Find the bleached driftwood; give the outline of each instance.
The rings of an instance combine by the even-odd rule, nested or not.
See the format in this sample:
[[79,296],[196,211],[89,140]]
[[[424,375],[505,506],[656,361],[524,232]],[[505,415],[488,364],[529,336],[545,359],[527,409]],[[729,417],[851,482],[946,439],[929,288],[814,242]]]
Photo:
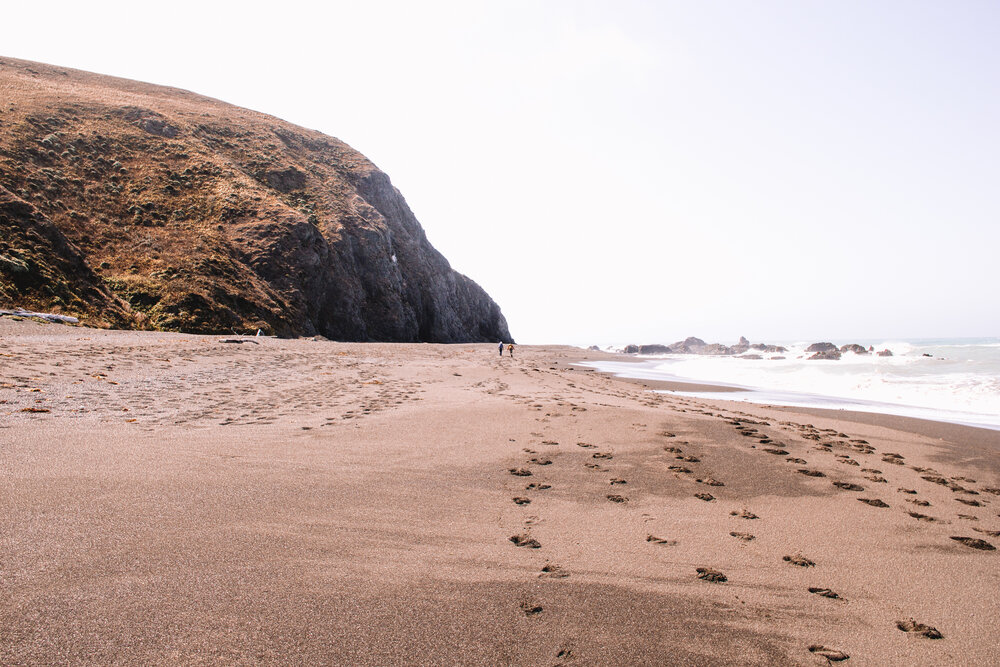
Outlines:
[[56,314],[33,312],[21,310],[0,310],[0,317],[5,315],[32,318],[41,318],[53,322],[75,324],[79,323],[79,319],[74,317]]

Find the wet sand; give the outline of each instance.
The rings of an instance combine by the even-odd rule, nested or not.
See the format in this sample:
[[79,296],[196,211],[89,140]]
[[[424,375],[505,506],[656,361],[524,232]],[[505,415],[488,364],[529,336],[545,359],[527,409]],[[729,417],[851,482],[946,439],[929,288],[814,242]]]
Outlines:
[[[224,337],[100,331],[0,317],[0,664],[225,664],[824,665],[843,654],[850,664],[998,664],[1000,656],[994,634],[1000,603],[998,552],[975,547],[1000,546],[1000,476],[997,471],[997,434],[957,426],[914,423],[665,395],[570,365],[588,354],[570,347],[521,348],[500,360],[494,345],[396,345],[265,339],[230,344]],[[940,640],[896,627],[908,619],[937,628]]]

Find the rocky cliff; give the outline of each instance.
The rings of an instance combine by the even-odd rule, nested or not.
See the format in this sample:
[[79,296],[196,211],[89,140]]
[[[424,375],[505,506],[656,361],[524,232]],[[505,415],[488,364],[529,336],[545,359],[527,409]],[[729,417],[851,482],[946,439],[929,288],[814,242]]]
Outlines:
[[497,304],[472,280],[452,270],[446,259],[432,247],[399,191],[368,159],[339,140],[274,118],[185,91],[8,58],[0,60],[0,304],[77,315],[87,324],[197,332],[263,331],[280,335],[321,335],[338,340],[424,341],[442,342],[510,340],[506,322]]

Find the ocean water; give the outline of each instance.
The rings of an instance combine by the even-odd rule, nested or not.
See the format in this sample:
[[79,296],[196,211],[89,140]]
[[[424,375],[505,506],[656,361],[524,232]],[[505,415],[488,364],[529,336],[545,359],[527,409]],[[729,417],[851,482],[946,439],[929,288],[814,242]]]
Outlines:
[[[683,395],[746,401],[765,404],[847,409],[907,416],[1000,429],[1000,338],[880,341],[862,340],[830,341],[838,345],[855,343],[893,351],[891,357],[845,353],[840,360],[808,360],[805,351],[810,342],[777,343],[789,348],[785,353],[763,355],[761,360],[693,355],[639,356],[640,362],[592,362],[589,366],[622,376],[731,386],[744,390],[725,394],[702,392],[675,392]],[[607,351],[620,351],[621,347],[608,345]]]

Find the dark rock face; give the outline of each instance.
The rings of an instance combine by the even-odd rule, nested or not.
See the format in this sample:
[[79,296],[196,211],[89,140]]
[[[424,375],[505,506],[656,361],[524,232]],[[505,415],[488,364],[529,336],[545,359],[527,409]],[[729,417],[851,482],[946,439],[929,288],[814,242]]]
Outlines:
[[[459,342],[512,340],[500,308],[474,281],[454,271],[433,247],[400,193],[370,161],[337,139],[260,114],[184,91],[0,57],[0,86],[6,94],[0,115],[0,231],[0,283],[0,304],[80,315],[85,323],[206,333],[259,329],[280,335],[322,335],[333,340]],[[21,275],[28,265],[34,283]]]
[[806,349],[805,352],[809,353],[813,352],[817,352],[838,351],[837,346],[831,343],[827,342],[820,342],[809,345]]
[[838,360],[842,357],[840,351],[835,347],[831,350],[824,350],[816,352],[807,359],[811,360]]
[[868,350],[864,346],[857,344],[849,344],[841,346],[840,351],[842,353],[846,353],[850,352],[861,355],[865,355],[869,354]]
[[87,264],[78,249],[70,243],[55,225],[31,205],[0,187],[0,229],[3,233],[0,239],[0,302],[18,304],[41,310],[53,310],[51,305],[102,318],[104,323],[113,324],[124,321],[127,317],[128,305],[115,296]]
[[270,187],[283,193],[288,193],[294,190],[300,190],[304,188],[306,180],[304,173],[293,167],[279,171],[277,170],[268,171],[264,176],[264,182]]
[[638,345],[638,353],[641,354],[651,355],[658,354],[665,354],[670,353],[670,348],[664,345],[656,344],[649,345]]

